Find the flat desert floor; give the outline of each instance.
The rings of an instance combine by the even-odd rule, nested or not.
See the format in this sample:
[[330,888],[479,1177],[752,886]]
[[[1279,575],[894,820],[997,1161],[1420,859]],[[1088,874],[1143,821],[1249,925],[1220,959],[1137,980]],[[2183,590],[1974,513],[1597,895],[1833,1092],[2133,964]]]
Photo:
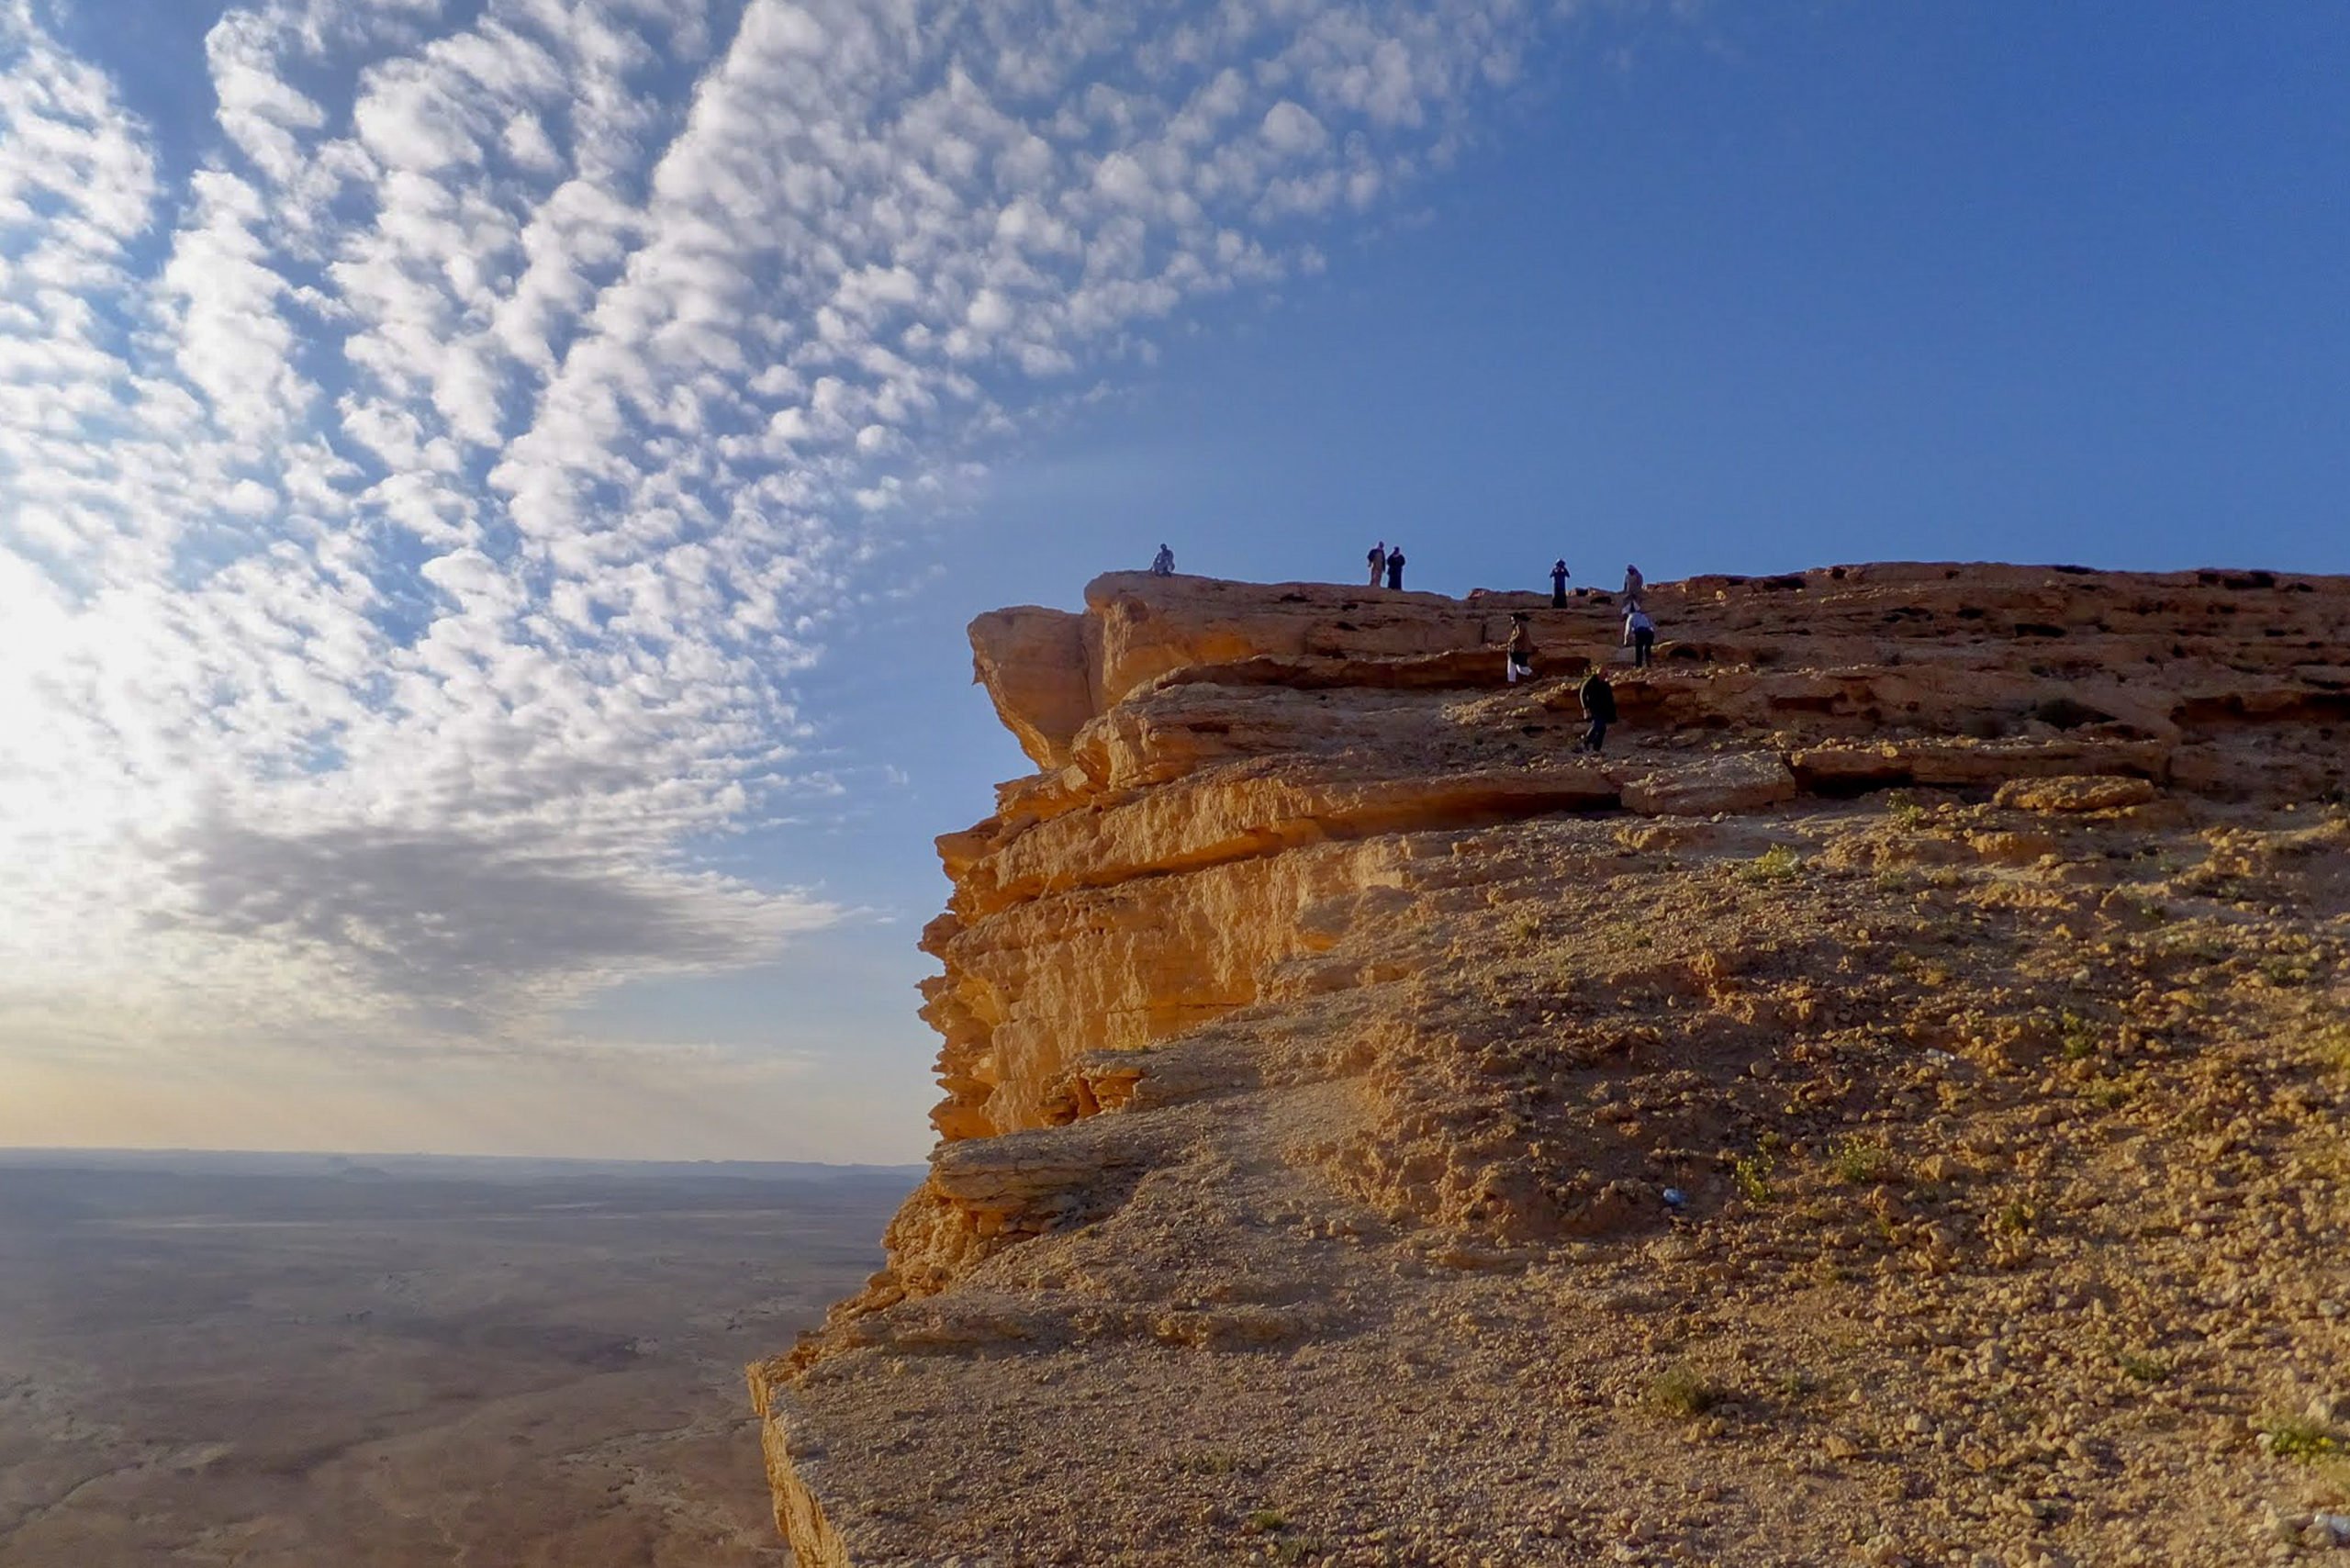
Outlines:
[[632,1168],[493,1161],[341,1161],[302,1157],[120,1157],[79,1170],[18,1154],[0,1161],[0,1568],[140,1568],[164,1563],[270,1568],[519,1568],[527,1565],[718,1568],[790,1562],[774,1531],[740,1368],[793,1338],[878,1263],[878,1232],[913,1175],[747,1166]]

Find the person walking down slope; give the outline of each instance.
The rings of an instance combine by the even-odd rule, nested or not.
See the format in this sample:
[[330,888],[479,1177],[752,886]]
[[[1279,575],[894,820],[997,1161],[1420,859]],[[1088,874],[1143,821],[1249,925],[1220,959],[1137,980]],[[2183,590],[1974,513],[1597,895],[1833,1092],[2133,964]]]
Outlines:
[[1625,621],[1623,642],[1633,648],[1635,668],[1645,668],[1651,666],[1655,638],[1655,624],[1645,610],[1635,604],[1628,613]]
[[1578,700],[1589,726],[1577,749],[1595,755],[1602,751],[1607,729],[1617,716],[1614,691],[1600,665],[1594,663],[1589,673],[1578,688]]
[[1384,541],[1376,543],[1368,554],[1367,558],[1369,568],[1369,585],[1374,588],[1380,587],[1386,570],[1387,555]]
[[1555,609],[1562,609],[1567,607],[1566,586],[1570,574],[1565,562],[1561,558],[1556,561],[1550,571],[1552,586],[1551,606]]
[[1531,678],[1533,672],[1533,641],[1526,612],[1514,612],[1511,617],[1511,630],[1508,637],[1505,665],[1507,683],[1514,684],[1522,678]]
[[1387,587],[1393,590],[1402,590],[1404,584],[1404,571],[1406,557],[1399,545],[1389,550],[1386,558]]
[[1622,591],[1628,609],[1637,607],[1642,602],[1646,580],[1637,566],[1628,564]]
[[1162,542],[1149,569],[1150,575],[1158,577],[1171,577],[1174,571],[1174,557],[1172,550]]

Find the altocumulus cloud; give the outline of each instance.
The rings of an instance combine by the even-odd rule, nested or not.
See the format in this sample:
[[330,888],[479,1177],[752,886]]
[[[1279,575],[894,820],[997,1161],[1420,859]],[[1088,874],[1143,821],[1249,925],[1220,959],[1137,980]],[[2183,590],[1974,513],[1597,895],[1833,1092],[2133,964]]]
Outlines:
[[1240,0],[1183,7],[1060,0],[289,0],[225,12],[187,69],[208,73],[216,118],[196,146],[158,145],[159,115],[62,40],[102,31],[33,0],[0,0],[0,1027],[84,1031],[102,1019],[183,1034],[519,1030],[616,980],[748,963],[838,913],[794,888],[749,886],[696,865],[692,847],[751,819],[794,780],[792,683],[876,569],[894,522],[969,480],[990,438],[1129,360],[1189,301],[1313,271],[1328,236],[1448,156],[1477,101],[1511,78],[1543,17],[1513,0]]

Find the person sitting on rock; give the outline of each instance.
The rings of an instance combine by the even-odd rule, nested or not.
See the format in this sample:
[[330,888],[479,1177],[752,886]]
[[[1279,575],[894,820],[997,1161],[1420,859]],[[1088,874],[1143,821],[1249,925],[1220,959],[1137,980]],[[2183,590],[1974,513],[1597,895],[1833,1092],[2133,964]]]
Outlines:
[[1368,554],[1369,576],[1369,585],[1374,588],[1381,586],[1387,566],[1387,553],[1382,540],[1375,544]]
[[1387,587],[1392,590],[1401,590],[1404,585],[1403,581],[1405,557],[1400,545],[1388,550],[1386,560]]
[[1162,542],[1149,569],[1150,575],[1160,577],[1171,577],[1174,571],[1174,557],[1172,550]]
[[1578,689],[1578,697],[1588,728],[1578,746],[1579,750],[1596,755],[1602,751],[1607,728],[1617,716],[1614,692],[1600,664],[1595,661]]
[[1655,637],[1655,624],[1643,608],[1634,602],[1625,618],[1623,642],[1633,648],[1635,668],[1645,668],[1651,666]]
[[1562,609],[1567,606],[1566,585],[1570,573],[1562,557],[1555,561],[1550,572],[1552,586],[1552,608]]
[[1505,666],[1507,683],[1514,684],[1522,678],[1531,678],[1533,672],[1533,641],[1527,614],[1521,611],[1511,614],[1511,629],[1508,636]]

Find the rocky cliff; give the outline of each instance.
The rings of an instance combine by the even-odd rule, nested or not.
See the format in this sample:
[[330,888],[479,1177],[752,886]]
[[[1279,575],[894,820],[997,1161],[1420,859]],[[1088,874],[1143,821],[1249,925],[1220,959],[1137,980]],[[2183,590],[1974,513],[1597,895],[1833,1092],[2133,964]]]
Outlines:
[[[1622,668],[1607,596],[1435,595],[1115,575],[1090,585],[1084,613],[1014,609],[974,622],[977,676],[1039,771],[1002,787],[994,816],[938,844],[955,891],[923,944],[941,963],[923,1010],[943,1038],[934,1169],[888,1231],[889,1266],[790,1353],[751,1369],[782,1527],[805,1563],[1349,1562],[2235,1562],[2322,1548],[2350,1514],[2350,1201],[2344,1200],[2350,849],[2343,762],[2350,724],[2350,581],[2244,571],[2131,576],[2063,567],[1883,565],[1653,585],[1657,665]],[[1577,675],[1608,657],[1622,720],[1599,757],[1578,755]],[[1503,682],[1511,610],[1530,613],[1538,678]]]

